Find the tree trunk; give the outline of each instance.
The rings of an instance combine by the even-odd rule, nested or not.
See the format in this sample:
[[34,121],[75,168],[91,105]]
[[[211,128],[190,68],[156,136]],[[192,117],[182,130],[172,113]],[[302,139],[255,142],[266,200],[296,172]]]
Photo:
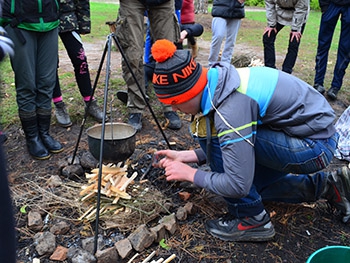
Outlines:
[[195,10],[196,15],[198,13],[200,13],[207,14],[208,12],[208,0],[194,0]]

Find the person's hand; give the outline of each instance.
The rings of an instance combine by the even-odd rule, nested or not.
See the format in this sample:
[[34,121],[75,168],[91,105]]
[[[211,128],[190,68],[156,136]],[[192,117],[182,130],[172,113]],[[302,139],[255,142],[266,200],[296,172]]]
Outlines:
[[263,34],[264,36],[267,32],[269,38],[270,36],[272,31],[274,31],[276,35],[277,31],[277,29],[275,28],[270,27],[266,27]]
[[153,161],[152,165],[155,167],[160,168],[164,168],[163,164],[165,160],[165,159],[181,161],[179,155],[180,157],[180,152],[172,150],[162,150],[155,152],[153,157]]
[[183,30],[182,32],[181,30],[179,42],[182,43],[188,34],[189,33],[185,30]]
[[[4,28],[0,26],[0,48],[1,48],[3,52],[3,56],[9,55],[12,56],[14,55],[14,45],[12,41],[7,34],[7,33]],[[1,60],[3,58],[2,56]]]
[[165,158],[161,160],[162,162],[162,166],[165,170],[166,181],[170,181],[174,180],[179,181],[186,181],[193,182],[194,180],[194,176],[196,172],[196,169],[191,167],[188,165],[184,163],[166,158]]
[[299,42],[301,38],[302,35],[301,32],[297,32],[291,31],[290,36],[290,42],[292,42],[295,37],[295,39],[298,43]]

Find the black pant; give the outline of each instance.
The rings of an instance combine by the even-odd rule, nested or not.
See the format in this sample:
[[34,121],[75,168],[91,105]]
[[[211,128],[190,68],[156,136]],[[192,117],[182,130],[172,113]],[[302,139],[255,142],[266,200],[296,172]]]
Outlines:
[[[66,32],[59,34],[61,40],[64,45],[68,55],[72,63],[74,70],[76,81],[80,92],[83,97],[92,96],[92,88],[90,75],[87,60],[82,42],[79,41],[73,34],[73,32]],[[58,76],[57,76],[55,88],[53,94],[53,98],[60,97],[62,95],[59,82]]]
[[0,198],[1,202],[0,207],[0,262],[16,263],[16,249],[15,232],[12,202],[9,189],[7,176],[6,163],[6,158],[4,153],[3,148],[2,142],[0,142]]
[[[263,34],[264,56],[264,60],[265,66],[273,68],[276,68],[275,44],[276,37],[279,32],[279,31],[285,26],[278,23],[277,22],[276,27],[277,32],[275,34],[275,31],[271,31],[270,37],[268,37],[268,33]],[[288,50],[282,66],[282,71],[289,73],[292,73],[293,68],[296,62],[300,41],[299,39],[299,42],[294,38],[292,42],[291,40],[291,34],[289,38]],[[303,32],[305,27],[304,23],[301,29],[301,35]]]

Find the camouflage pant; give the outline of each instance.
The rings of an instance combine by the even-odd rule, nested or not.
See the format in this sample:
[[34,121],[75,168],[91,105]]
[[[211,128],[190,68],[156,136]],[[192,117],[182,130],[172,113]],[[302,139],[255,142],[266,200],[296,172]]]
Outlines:
[[[150,29],[154,41],[160,39],[168,39],[174,42],[176,42],[179,37],[179,26],[174,11],[174,0],[171,0],[160,5],[147,8],[138,0],[120,0],[120,6],[117,20],[116,35],[125,53],[127,61],[136,77],[138,83],[144,92],[145,90],[145,86],[143,62],[144,46],[145,18],[146,10],[150,23]],[[130,113],[142,113],[142,112],[146,105],[142,95],[129,69],[124,61],[122,61],[123,77],[128,87],[128,101],[127,105],[129,109]]]

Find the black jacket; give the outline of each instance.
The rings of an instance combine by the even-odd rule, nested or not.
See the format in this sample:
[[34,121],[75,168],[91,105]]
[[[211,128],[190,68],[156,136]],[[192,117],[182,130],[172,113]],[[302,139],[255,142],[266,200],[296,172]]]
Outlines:
[[339,6],[350,6],[350,1],[348,0],[319,0],[319,4],[322,12],[325,12],[328,8],[329,4],[332,3]]
[[59,4],[57,0],[4,0],[3,7],[3,13],[1,21],[1,24],[6,24],[10,23],[12,26],[31,31],[42,32],[46,32],[58,27],[59,21]]
[[237,0],[213,0],[212,16],[214,17],[231,18],[240,19],[245,17],[245,15],[244,4],[239,3]]

